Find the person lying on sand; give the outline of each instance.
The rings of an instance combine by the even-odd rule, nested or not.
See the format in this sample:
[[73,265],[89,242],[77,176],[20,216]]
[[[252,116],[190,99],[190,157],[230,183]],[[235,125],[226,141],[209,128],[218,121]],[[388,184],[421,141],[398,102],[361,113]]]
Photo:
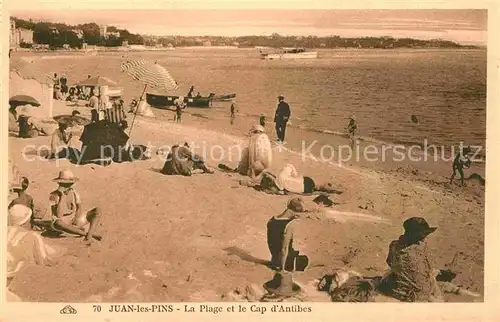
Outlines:
[[401,301],[408,302],[442,302],[443,298],[435,277],[435,266],[425,240],[427,236],[435,231],[437,227],[430,227],[426,220],[420,217],[413,217],[406,220],[403,224],[404,230],[404,234],[400,236],[398,240],[392,241],[389,247],[389,253],[386,261],[391,270],[384,277],[380,283],[379,287],[380,291]]
[[207,173],[212,174],[213,170],[209,169],[205,164],[203,158],[197,155],[190,150],[189,146],[186,142],[184,146],[174,145],[171,151],[168,155],[165,163],[160,173],[167,175],[176,175],[191,176],[192,174],[203,173]]
[[242,180],[239,184],[250,186],[258,187],[258,189],[272,194],[310,194],[318,192],[341,194],[344,192],[341,189],[337,188],[330,182],[318,185],[312,178],[305,176],[299,176],[293,164],[287,164],[276,177],[268,171],[263,171],[257,176],[251,177],[249,181]]
[[471,161],[468,157],[468,155],[471,151],[470,147],[465,147],[467,148],[462,148],[461,150],[456,156],[453,162],[452,168],[453,172],[451,177],[450,180],[450,184],[452,184],[457,172],[460,174],[461,186],[464,186],[464,174],[463,169],[465,168],[469,168],[472,162]]
[[232,169],[223,164],[219,164],[220,169],[230,172],[236,172],[242,175],[251,177],[256,177],[271,166],[272,162],[272,150],[270,141],[263,126],[259,125],[254,125],[250,131],[249,145],[244,149],[238,166],[236,169]]
[[57,178],[52,180],[58,182],[58,188],[50,193],[50,202],[52,213],[52,222],[51,229],[56,232],[62,232],[85,237],[84,241],[89,244],[91,243],[93,238],[101,240],[101,236],[95,234],[95,230],[99,223],[101,215],[100,209],[96,207],[88,211],[83,211],[80,197],[73,187],[74,183],[78,180],[70,170],[61,170]]

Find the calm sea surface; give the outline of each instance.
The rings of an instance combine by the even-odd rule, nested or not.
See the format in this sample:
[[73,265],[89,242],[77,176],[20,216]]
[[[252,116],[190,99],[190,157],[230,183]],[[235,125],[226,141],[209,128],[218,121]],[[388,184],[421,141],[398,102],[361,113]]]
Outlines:
[[[177,94],[185,95],[191,85],[204,94],[213,93],[236,93],[239,112],[253,117],[262,113],[272,118],[276,104],[276,96],[282,92],[292,109],[292,125],[314,130],[343,131],[351,114],[357,115],[359,135],[369,139],[408,144],[422,144],[426,138],[431,143],[449,146],[463,141],[467,144],[484,145],[486,134],[486,50],[321,50],[317,60],[299,61],[260,61],[257,49],[177,49],[172,51],[141,53],[102,53],[97,56],[80,59],[60,59],[41,66],[48,72],[67,73],[70,82],[85,78],[87,74],[107,76],[119,82],[125,89],[125,99],[141,95],[142,85],[120,72],[120,61],[125,57],[129,59],[154,59],[167,68],[180,85],[181,89]],[[201,109],[195,112],[210,118],[227,117],[230,103],[214,103],[213,109]],[[416,115],[420,123],[411,123],[410,115]],[[167,112],[155,110],[156,115],[167,117]]]

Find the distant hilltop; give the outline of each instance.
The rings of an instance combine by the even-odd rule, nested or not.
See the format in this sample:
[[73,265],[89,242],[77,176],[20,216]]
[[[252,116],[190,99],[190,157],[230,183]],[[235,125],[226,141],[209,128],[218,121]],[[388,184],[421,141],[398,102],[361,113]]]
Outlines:
[[[157,36],[133,34],[127,30],[108,25],[98,25],[94,23],[89,23],[73,26],[61,23],[39,22],[11,17],[11,28],[22,32],[21,36],[17,36],[11,31],[11,45],[29,48],[43,45],[52,49],[65,48],[74,48],[81,49],[88,45],[93,46],[116,47],[135,45],[140,45],[159,48],[164,47],[185,47],[202,46],[206,47],[221,46],[234,46],[242,48],[263,47],[279,48],[284,47],[325,48],[373,48],[380,49],[415,48],[484,48],[479,46],[465,45],[450,41],[440,39],[424,40],[410,38],[378,37],[367,37],[347,38],[336,36],[319,37],[315,36],[285,36],[275,33],[269,36],[246,36],[234,37],[212,36]],[[18,38],[17,42],[12,40]]]

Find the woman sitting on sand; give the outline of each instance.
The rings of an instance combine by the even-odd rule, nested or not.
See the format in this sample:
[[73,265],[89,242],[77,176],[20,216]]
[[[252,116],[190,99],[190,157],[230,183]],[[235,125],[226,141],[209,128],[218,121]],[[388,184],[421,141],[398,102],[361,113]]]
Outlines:
[[63,122],[58,122],[58,129],[56,129],[52,135],[51,142],[51,149],[49,158],[68,158],[69,144],[72,138],[72,133],[68,129],[68,124]]
[[85,237],[84,241],[89,244],[91,243],[93,238],[101,240],[101,236],[95,234],[95,230],[99,223],[101,215],[99,208],[93,208],[88,211],[83,211],[80,197],[73,187],[74,183],[78,180],[70,170],[62,170],[57,178],[53,179],[58,183],[58,188],[51,193],[49,198],[52,212],[52,220],[51,229],[56,232],[62,233],[62,232]]
[[203,173],[208,173],[212,174],[213,170],[209,169],[205,164],[203,158],[202,158],[194,153],[189,149],[189,145],[185,142],[184,146],[174,145],[170,153],[168,154],[167,159],[161,171],[162,174],[171,175],[176,175],[191,176],[192,174]]
[[242,156],[237,169],[232,169],[220,163],[219,168],[231,172],[236,172],[242,175],[253,177],[257,176],[272,165],[272,150],[269,138],[265,132],[265,129],[260,125],[254,125],[250,131],[249,145],[243,151]]

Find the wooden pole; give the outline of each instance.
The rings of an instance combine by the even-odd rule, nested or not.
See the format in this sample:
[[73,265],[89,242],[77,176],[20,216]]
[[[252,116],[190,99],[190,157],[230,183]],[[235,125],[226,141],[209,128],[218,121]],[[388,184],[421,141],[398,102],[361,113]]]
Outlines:
[[141,95],[138,103],[137,104],[135,112],[134,110],[134,115],[130,129],[129,134],[129,139],[131,136],[131,134],[134,123],[137,113],[138,110],[143,99],[143,97],[145,93],[147,86],[147,84],[146,84],[143,91]]

